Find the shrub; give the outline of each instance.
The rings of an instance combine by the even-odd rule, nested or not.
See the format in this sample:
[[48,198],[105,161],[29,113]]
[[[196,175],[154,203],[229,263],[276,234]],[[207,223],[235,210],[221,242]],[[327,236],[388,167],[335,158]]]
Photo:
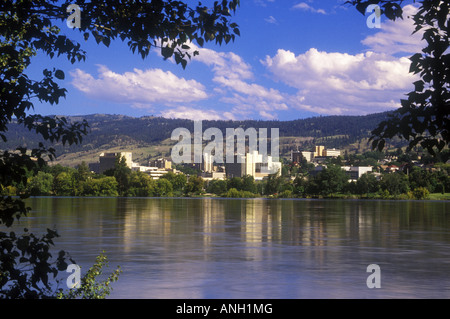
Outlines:
[[226,194],[226,197],[235,198],[251,198],[255,197],[255,194],[251,192],[247,191],[240,191],[235,188],[230,188]]
[[285,190],[277,196],[279,197],[277,198],[291,198],[292,196],[292,191],[290,190]]
[[110,293],[112,289],[111,283],[117,281],[120,273],[122,272],[120,266],[112,273],[109,276],[106,280],[102,281],[98,281],[97,277],[101,275],[103,267],[108,266],[107,257],[103,253],[96,257],[96,263],[90,268],[86,274],[81,280],[80,287],[78,288],[71,288],[68,292],[64,292],[60,291],[57,295],[57,299],[105,299]]
[[430,194],[427,188],[423,187],[418,187],[413,190],[413,194],[414,198],[419,199],[417,200],[428,199]]

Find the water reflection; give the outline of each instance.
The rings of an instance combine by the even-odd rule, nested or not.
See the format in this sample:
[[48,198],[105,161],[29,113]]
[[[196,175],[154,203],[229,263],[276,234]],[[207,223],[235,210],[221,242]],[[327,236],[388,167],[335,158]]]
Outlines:
[[[120,264],[124,271],[114,291],[114,298],[155,298],[315,298],[354,297],[358,298],[399,297],[450,297],[448,273],[450,269],[450,202],[413,201],[284,200],[191,199],[129,198],[33,198],[28,201],[33,208],[30,217],[21,221],[21,225],[33,229],[55,225],[62,236],[58,243],[58,249],[68,250],[79,263],[89,265],[100,251],[106,250],[112,265]],[[366,267],[372,263],[380,264],[383,276],[383,288],[376,291],[368,289],[365,284],[367,276]]]

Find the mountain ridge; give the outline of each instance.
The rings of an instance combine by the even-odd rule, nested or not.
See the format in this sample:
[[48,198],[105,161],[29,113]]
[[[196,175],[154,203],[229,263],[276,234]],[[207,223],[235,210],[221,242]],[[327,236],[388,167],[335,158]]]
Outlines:
[[[89,132],[83,139],[81,145],[64,146],[60,143],[44,143],[44,145],[51,145],[56,151],[57,158],[55,162],[71,166],[82,160],[88,161],[97,160],[99,152],[110,151],[134,151],[133,157],[144,163],[153,157],[170,155],[170,148],[177,142],[169,140],[173,130],[182,127],[194,133],[194,121],[185,119],[173,119],[151,116],[134,117],[125,115],[99,114],[90,114],[88,115],[64,116],[70,121],[79,121],[85,119],[89,124]],[[280,137],[280,151],[281,155],[287,156],[291,149],[311,149],[316,143],[331,148],[338,148],[351,150],[351,145],[365,143],[376,125],[387,118],[390,112],[383,112],[366,115],[339,115],[321,116],[284,121],[276,120],[205,120],[201,122],[203,131],[211,127],[215,127],[221,130],[225,137],[225,129],[241,127],[245,129],[250,127],[257,128],[278,128]],[[37,134],[16,123],[11,123],[8,127],[7,135],[8,140],[2,148],[13,149],[19,146],[31,148],[37,147],[38,143],[43,141]]]

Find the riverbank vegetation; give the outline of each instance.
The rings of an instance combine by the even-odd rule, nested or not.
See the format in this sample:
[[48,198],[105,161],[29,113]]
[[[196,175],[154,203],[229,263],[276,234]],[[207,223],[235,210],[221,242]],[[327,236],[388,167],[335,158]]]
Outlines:
[[328,163],[321,171],[316,172],[307,164],[300,166],[284,164],[281,176],[271,175],[266,179],[257,181],[251,176],[238,177],[222,180],[206,180],[196,174],[189,174],[169,172],[157,180],[142,172],[134,171],[127,167],[124,161],[117,160],[115,167],[102,174],[93,174],[84,162],[76,168],[64,167],[60,165],[37,167],[27,171],[27,180],[25,184],[17,183],[1,189],[2,194],[8,196],[27,194],[33,196],[107,196],[138,197],[182,197],[209,196],[239,198],[253,198],[257,197],[276,198],[335,198],[366,199],[450,199],[450,164],[435,165],[433,169],[417,167],[408,167],[405,174],[403,170],[387,173],[365,173],[357,180],[350,180],[339,164]]

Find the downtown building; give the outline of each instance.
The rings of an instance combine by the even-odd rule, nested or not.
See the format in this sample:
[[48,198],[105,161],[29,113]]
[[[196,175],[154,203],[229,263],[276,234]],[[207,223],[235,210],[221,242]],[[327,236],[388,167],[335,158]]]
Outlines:
[[132,157],[132,152],[104,152],[99,155],[98,162],[89,164],[90,170],[98,174],[102,174],[106,171],[115,168],[117,157],[120,153],[121,158],[124,158],[126,166],[132,170],[142,172],[148,175],[153,179],[158,179],[162,176],[170,171],[176,173],[176,170],[172,169],[172,165],[171,161],[161,158],[157,159],[153,161],[149,161],[149,166],[143,166],[137,163],[133,162]]
[[132,153],[130,152],[104,152],[99,155],[99,159],[98,162],[93,163],[89,163],[89,166],[90,170],[98,174],[102,174],[106,171],[115,167],[116,160],[118,155],[122,155],[120,156],[125,158],[126,165],[131,169],[133,165],[132,158]]
[[332,149],[328,149],[324,146],[318,145],[320,146],[315,146],[314,151],[292,151],[291,149],[291,161],[294,163],[300,163],[302,159],[303,156],[309,164],[309,162],[319,162],[323,161],[327,158],[332,157],[338,157],[341,155],[341,151],[337,149],[333,148]]
[[258,151],[254,151],[243,155],[235,155],[233,163],[225,163],[226,178],[241,177],[248,175],[253,176],[255,180],[261,180],[268,176],[272,174],[277,174],[277,176],[281,176],[281,162],[273,161],[273,158],[269,155],[265,161],[263,155],[258,153]]

